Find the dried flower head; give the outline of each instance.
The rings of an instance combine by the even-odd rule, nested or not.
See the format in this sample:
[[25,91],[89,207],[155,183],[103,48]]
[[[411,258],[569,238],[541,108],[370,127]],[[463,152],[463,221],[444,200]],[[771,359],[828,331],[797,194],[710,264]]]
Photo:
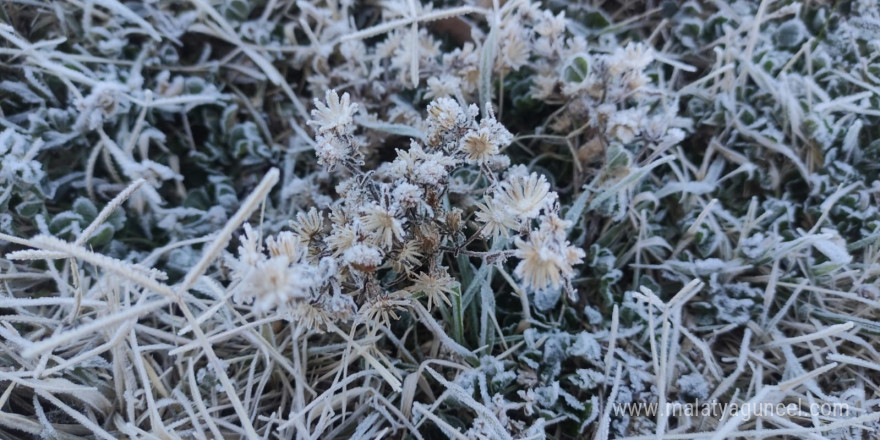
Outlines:
[[321,135],[317,139],[315,148],[318,159],[318,163],[324,165],[331,170],[337,165],[341,163],[349,156],[350,146],[341,137]]
[[521,260],[515,269],[515,274],[521,278],[525,286],[534,290],[543,290],[549,288],[559,288],[574,275],[573,266],[581,263],[585,254],[583,250],[572,246],[565,239],[565,235],[570,223],[561,220],[554,214],[542,217],[540,229],[532,232],[527,240],[517,238],[515,242],[517,249],[513,255]]
[[352,128],[353,122],[353,115],[357,112],[358,108],[357,104],[350,103],[350,97],[348,93],[344,93],[340,99],[336,91],[331,89],[326,92],[325,97],[326,104],[317,99],[313,100],[316,108],[310,113],[314,119],[307,122],[308,125],[315,126],[319,134],[330,132],[341,134],[349,133]]
[[451,303],[447,295],[455,295],[458,282],[449,275],[445,267],[440,267],[430,273],[418,273],[412,280],[413,284],[407,289],[414,294],[424,294],[428,300],[428,309],[431,310],[434,304],[439,304],[440,300],[451,307]]
[[483,236],[495,239],[499,237],[507,237],[510,231],[518,229],[520,222],[516,215],[504,205],[500,203],[494,198],[490,198],[484,203],[477,204],[478,209],[475,215],[478,222],[482,224],[482,232]]
[[394,242],[403,240],[405,233],[403,225],[406,220],[398,217],[398,208],[394,205],[385,205],[377,203],[372,203],[364,208],[364,214],[362,218],[363,229],[372,239],[373,244],[383,249],[390,249]]
[[507,179],[501,183],[500,188],[496,191],[495,198],[499,205],[503,206],[516,216],[528,219],[536,218],[542,210],[549,206],[556,199],[556,194],[550,191],[550,185],[544,176],[532,173],[527,176],[515,175],[509,175]]
[[350,247],[344,251],[342,257],[343,261],[351,267],[361,272],[372,272],[382,265],[383,258],[381,251],[377,248],[364,243],[358,243]]
[[257,263],[243,282],[243,288],[247,291],[247,295],[253,298],[253,306],[255,311],[259,313],[267,312],[294,300],[305,300],[311,297],[311,290],[316,287],[303,270],[298,267],[291,267],[289,259],[284,256],[279,256]]

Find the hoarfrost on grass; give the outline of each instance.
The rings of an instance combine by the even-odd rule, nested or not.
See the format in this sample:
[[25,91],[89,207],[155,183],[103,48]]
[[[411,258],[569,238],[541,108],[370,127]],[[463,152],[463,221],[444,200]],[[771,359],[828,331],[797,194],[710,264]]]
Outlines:
[[[466,2],[458,6],[397,0],[367,3],[280,0],[259,5],[233,0],[184,4],[161,0],[142,5],[105,0],[52,5],[27,2],[5,8],[0,33],[0,233],[0,291],[5,323],[0,329],[4,416],[0,418],[0,436],[137,437],[149,432],[164,438],[657,438],[669,435],[858,438],[880,420],[872,365],[880,361],[876,255],[880,255],[878,75],[880,8],[872,1],[685,3]],[[703,401],[714,398],[743,403],[804,401],[849,407],[850,417],[766,416],[673,420],[612,411],[616,404]]]

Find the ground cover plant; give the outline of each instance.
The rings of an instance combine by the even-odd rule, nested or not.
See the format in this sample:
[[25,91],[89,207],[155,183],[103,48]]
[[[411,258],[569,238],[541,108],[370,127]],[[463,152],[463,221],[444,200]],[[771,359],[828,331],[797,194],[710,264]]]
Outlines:
[[[508,439],[873,438],[880,427],[880,166],[880,7],[874,1],[495,1],[154,0],[146,2],[13,0],[0,4],[0,438],[295,439]],[[661,409],[688,405],[700,411],[670,414]]]

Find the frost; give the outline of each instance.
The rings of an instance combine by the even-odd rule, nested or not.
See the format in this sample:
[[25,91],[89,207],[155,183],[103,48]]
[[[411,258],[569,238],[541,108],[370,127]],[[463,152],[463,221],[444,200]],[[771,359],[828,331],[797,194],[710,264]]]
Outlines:
[[794,48],[803,41],[806,36],[804,26],[801,20],[797,19],[792,19],[792,20],[782,23],[773,35],[773,39],[777,46],[784,48]]
[[546,341],[544,346],[542,363],[543,369],[543,375],[550,379],[555,378],[558,376],[561,370],[562,364],[566,357],[566,352],[560,337],[552,337]]
[[713,295],[712,302],[713,306],[717,309],[717,318],[724,322],[738,324],[742,324],[748,322],[750,318],[752,307],[756,304],[752,299],[746,299],[732,298],[723,294]]
[[[876,362],[880,224],[878,75],[880,13],[875,2],[573,2],[234,0],[95,2],[12,2],[0,26],[0,285],[2,381],[7,382],[2,430],[46,437],[138,438],[151,431],[170,438],[360,438],[555,439],[772,437],[782,427],[788,437],[860,438],[879,422]],[[720,419],[717,423],[619,413],[616,405],[689,401],[735,395],[738,403],[789,402],[812,396],[818,404],[849,405],[847,417],[810,414],[828,429],[807,424],[807,415]]]
[[823,228],[820,233],[832,235],[830,239],[823,239],[819,238],[812,241],[812,245],[819,251],[829,259],[831,263],[840,265],[852,263],[852,257],[847,250],[845,246],[845,242],[835,230],[830,228]]
[[601,358],[601,348],[594,335],[588,332],[582,332],[575,336],[574,341],[568,348],[568,354],[571,356],[576,356],[583,357],[590,360],[597,361]]
[[710,391],[709,386],[702,374],[695,372],[689,374],[680,376],[676,383],[679,390],[679,395],[686,401],[691,401],[695,400],[704,401],[708,398]]
[[560,396],[560,385],[558,381],[553,381],[550,385],[536,388],[534,389],[535,401],[540,407],[547,408],[551,408],[558,400]]
[[112,82],[102,82],[94,86],[89,94],[76,102],[76,107],[79,114],[74,125],[77,130],[95,130],[102,126],[104,122],[127,110],[130,104],[128,99],[124,96],[124,87],[120,84]]
[[562,293],[561,289],[554,289],[544,289],[535,291],[533,300],[537,310],[542,311],[548,311],[554,308],[560,299]]
[[22,135],[9,128],[0,132],[0,181],[8,185],[14,184],[19,185],[38,185],[45,175],[40,162],[34,160],[41,143],[33,144]]
[[586,390],[594,389],[600,385],[604,384],[605,382],[603,373],[589,369],[577,369],[575,375],[570,377],[570,380],[581,389]]
[[597,325],[603,323],[603,318],[601,313],[595,308],[591,306],[585,306],[584,310],[584,314],[586,315],[588,324]]
[[740,246],[741,246],[741,250],[745,256],[754,260],[758,260],[769,252],[769,242],[771,239],[763,233],[759,232],[741,241]]

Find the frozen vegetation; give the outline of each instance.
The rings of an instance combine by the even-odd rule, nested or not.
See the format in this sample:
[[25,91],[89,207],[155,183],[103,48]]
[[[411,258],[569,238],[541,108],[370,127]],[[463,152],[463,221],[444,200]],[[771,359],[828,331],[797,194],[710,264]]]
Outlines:
[[[290,0],[88,1],[11,0],[0,2],[0,439],[714,439],[737,438],[870,439],[880,427],[880,8],[875,1],[552,1]],[[669,415],[661,408],[700,402],[732,404],[749,410]],[[619,410],[640,403],[659,405],[659,413]]]

